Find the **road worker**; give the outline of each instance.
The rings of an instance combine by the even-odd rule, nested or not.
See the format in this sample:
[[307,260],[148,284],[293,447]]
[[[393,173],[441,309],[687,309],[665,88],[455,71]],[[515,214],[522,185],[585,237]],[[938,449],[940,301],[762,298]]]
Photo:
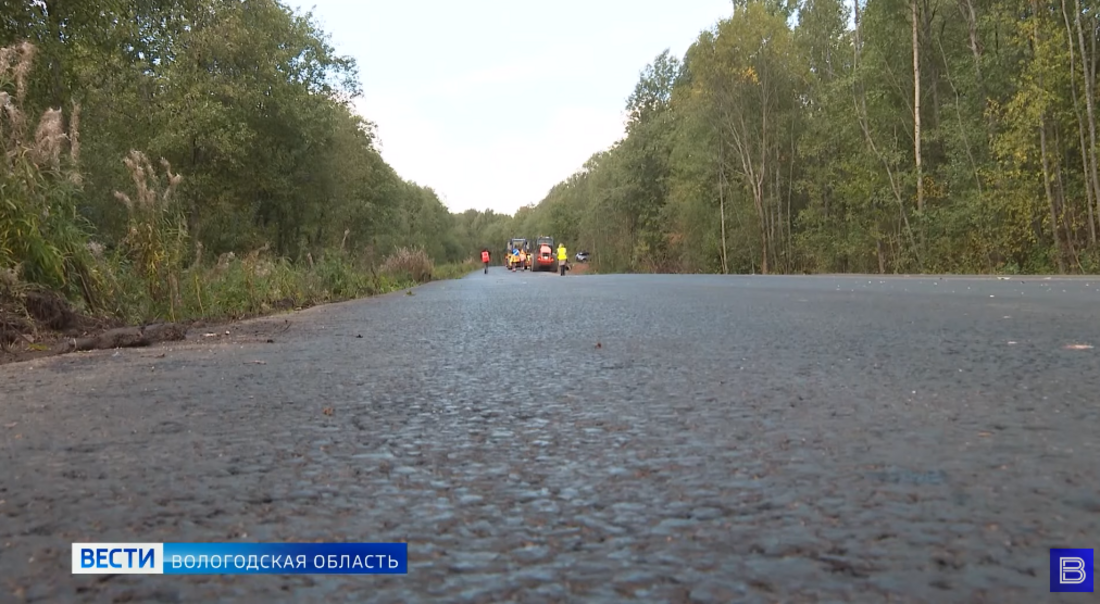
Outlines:
[[567,269],[567,261],[568,257],[566,248],[563,243],[559,243],[557,251],[557,256],[560,273],[561,276],[564,276]]
[[484,265],[484,271],[486,275],[489,267],[490,259],[490,253],[487,248],[483,248],[481,252],[481,260]]

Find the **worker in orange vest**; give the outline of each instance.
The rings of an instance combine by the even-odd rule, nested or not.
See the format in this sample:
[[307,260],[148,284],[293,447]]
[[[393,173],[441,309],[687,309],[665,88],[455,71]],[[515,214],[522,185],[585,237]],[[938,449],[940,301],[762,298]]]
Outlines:
[[481,253],[481,259],[484,265],[484,270],[485,274],[487,274],[490,261],[490,253],[487,249],[483,249]]

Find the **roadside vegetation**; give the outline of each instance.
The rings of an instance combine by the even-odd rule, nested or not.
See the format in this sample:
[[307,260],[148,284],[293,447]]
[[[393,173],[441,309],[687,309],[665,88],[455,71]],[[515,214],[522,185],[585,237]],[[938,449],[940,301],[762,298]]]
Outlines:
[[433,279],[461,276],[487,240],[484,227],[507,218],[479,212],[451,214],[431,189],[403,179],[380,157],[372,124],[352,111],[359,92],[355,62],[335,54],[308,15],[296,14],[275,0],[121,0],[109,3],[39,2],[5,4],[0,26],[0,345],[31,344],[51,332],[68,334],[116,325],[235,318],[397,290]]

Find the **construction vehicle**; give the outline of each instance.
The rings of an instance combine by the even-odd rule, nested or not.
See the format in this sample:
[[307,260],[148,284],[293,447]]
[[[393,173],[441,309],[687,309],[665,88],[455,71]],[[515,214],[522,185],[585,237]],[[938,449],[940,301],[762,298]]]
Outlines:
[[557,271],[557,261],[555,255],[554,241],[552,237],[544,236],[539,236],[536,241],[534,256],[531,266],[532,272],[539,271]]
[[505,264],[509,269],[526,270],[531,267],[530,256],[530,244],[526,238],[513,238],[509,240],[505,258]]

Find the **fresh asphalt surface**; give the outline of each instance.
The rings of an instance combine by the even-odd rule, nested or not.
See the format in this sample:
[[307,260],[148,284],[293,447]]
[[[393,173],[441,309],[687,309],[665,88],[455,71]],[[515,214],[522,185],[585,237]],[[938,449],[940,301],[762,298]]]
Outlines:
[[[174,346],[70,355],[0,368],[0,601],[67,602],[623,602],[1084,602],[1093,596],[1049,594],[1049,547],[1100,547],[1099,350],[1100,279],[654,276],[534,275],[495,269],[405,292],[260,320]],[[411,571],[405,576],[72,576],[71,542],[236,541],[408,541]]]

